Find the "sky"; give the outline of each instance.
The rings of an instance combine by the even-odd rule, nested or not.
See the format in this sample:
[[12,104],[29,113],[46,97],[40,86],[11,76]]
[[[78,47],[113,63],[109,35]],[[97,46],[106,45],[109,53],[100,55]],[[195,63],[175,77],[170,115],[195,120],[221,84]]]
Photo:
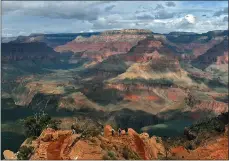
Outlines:
[[128,1],[53,1],[2,1],[2,36],[7,37],[23,35],[29,35],[32,33],[71,33],[92,32],[119,29],[149,29],[157,33],[166,33],[178,31],[202,33],[214,30],[228,30],[228,1],[180,1],[136,1],[132,2]]

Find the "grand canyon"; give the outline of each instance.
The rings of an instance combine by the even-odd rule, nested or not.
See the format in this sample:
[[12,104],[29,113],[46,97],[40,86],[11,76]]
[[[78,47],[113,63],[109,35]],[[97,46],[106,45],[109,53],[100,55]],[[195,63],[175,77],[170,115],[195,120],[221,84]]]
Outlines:
[[[111,159],[228,159],[228,146],[227,142],[228,108],[228,31],[213,31],[201,34],[177,33],[161,34],[142,29],[127,29],[120,30],[105,31],[100,33],[76,34],[69,34],[69,39],[65,40],[66,34],[41,34],[19,37],[11,41],[2,43],[2,147],[2,154],[7,159],[16,159],[16,152],[22,153],[20,149],[32,147],[33,151],[28,159]],[[53,119],[61,121],[56,129],[44,127],[39,135],[26,138],[22,119],[41,113],[49,115]],[[128,128],[128,134],[123,130],[120,136],[111,136],[112,127],[116,130]],[[77,134],[72,134],[71,127],[75,124],[79,125]],[[56,37],[63,37],[60,42]]]
[[1,160],[228,160],[228,49],[228,1],[222,1],[18,1],[2,0],[1,27]]

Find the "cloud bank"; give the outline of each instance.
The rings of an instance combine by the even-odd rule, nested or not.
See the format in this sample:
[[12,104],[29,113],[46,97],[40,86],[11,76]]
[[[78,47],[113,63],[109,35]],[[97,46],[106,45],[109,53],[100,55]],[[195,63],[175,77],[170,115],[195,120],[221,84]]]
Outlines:
[[155,32],[162,33],[166,33],[174,31],[182,31],[202,33],[210,30],[221,29],[223,30],[228,29],[228,3],[224,2],[210,1],[206,2],[178,1],[174,2],[170,1],[169,2],[159,1],[136,1],[132,2],[124,1],[86,1],[82,2],[78,1],[23,1],[4,1],[2,4],[2,23],[3,31],[2,29],[3,36],[9,36],[28,35],[32,33],[54,33],[99,31],[116,29],[131,28],[136,28],[149,29]]

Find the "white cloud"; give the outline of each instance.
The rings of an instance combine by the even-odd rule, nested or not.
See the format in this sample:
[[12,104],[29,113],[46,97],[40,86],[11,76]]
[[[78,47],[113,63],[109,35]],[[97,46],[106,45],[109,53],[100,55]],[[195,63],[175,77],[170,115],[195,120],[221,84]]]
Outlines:
[[[199,3],[189,2],[178,2],[180,1],[172,2],[154,2],[156,1],[148,2],[136,1],[132,2],[122,1],[88,1],[84,2],[74,1],[24,1],[4,1],[2,7],[3,10],[2,23],[3,28],[9,28],[2,31],[4,35],[17,35],[19,34],[28,35],[33,32],[53,33],[62,32],[77,32],[93,30],[94,31],[99,31],[115,29],[130,28],[137,28],[150,29],[155,32],[161,33],[165,33],[173,31],[184,31],[197,32],[199,33],[217,29],[227,29],[228,27],[226,15],[225,5],[228,9],[227,3],[221,2],[203,2]],[[217,16],[209,17],[216,14]],[[207,16],[202,16],[206,14]]]
[[185,16],[185,18],[189,23],[194,24],[196,21],[196,17],[191,14],[189,14]]

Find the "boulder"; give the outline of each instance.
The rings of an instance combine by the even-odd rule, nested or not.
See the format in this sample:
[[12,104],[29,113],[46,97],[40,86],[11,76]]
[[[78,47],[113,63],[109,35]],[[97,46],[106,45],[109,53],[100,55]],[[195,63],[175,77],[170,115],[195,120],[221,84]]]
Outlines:
[[52,140],[53,138],[53,137],[52,133],[43,133],[43,134],[40,139],[45,142],[48,142]]
[[121,133],[121,135],[125,135],[126,134],[125,130],[122,130]]
[[62,136],[65,136],[73,134],[72,133],[72,131],[70,130],[60,130],[58,131],[57,131],[54,133],[52,135],[53,138],[51,139],[55,140]]
[[7,160],[16,160],[17,158],[15,153],[9,150],[5,150],[3,153],[4,158]]
[[106,125],[104,128],[104,137],[107,137],[113,135],[111,133],[112,129],[113,128],[109,125]]
[[134,135],[134,136],[139,134],[134,130],[132,128],[128,128],[128,134],[130,135]]
[[53,139],[53,135],[55,132],[55,130],[51,128],[46,128],[48,129],[43,130],[42,134],[40,135],[39,139],[45,142],[51,141]]
[[140,138],[145,139],[149,139],[149,134],[144,132],[145,133],[141,133],[140,136]]

